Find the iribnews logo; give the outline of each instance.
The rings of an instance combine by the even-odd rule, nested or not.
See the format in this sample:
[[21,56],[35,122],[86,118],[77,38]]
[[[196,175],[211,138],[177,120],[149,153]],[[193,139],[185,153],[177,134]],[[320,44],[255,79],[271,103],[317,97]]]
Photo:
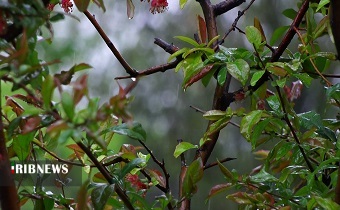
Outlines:
[[[22,161],[14,160],[10,162],[11,164],[11,170],[12,176],[16,184],[22,186],[35,186],[37,182],[45,186],[49,186],[53,187],[62,185],[65,186],[77,186],[77,187],[82,185],[82,175],[83,171],[82,167],[59,162],[54,160],[49,161],[43,160],[45,161],[36,160],[38,161]],[[9,184],[6,182],[2,182],[0,179],[0,186],[6,186]]]
[[23,163],[19,163],[11,162],[11,173],[14,174],[68,174],[69,172],[69,166],[66,164],[45,163],[31,163],[27,164]]

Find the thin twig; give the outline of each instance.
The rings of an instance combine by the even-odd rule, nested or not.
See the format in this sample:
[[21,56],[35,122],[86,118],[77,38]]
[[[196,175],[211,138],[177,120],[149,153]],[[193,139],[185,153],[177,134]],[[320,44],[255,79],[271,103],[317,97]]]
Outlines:
[[288,114],[285,105],[283,97],[279,87],[277,86],[275,86],[277,92],[279,96],[280,101],[282,108],[282,110],[284,114],[284,119],[287,124],[289,127],[295,140],[302,155],[310,171],[313,172],[314,170],[314,169],[303,148],[302,147],[299,139],[294,128],[291,123],[288,117]]
[[162,162],[157,159],[153,153],[146,145],[144,142],[139,140],[140,144],[145,148],[150,155],[153,160],[162,170],[165,176],[166,180],[166,185],[167,193],[171,192],[170,191],[170,187],[169,180],[170,176],[166,169],[165,164],[163,159]]
[[[131,75],[119,77],[114,78],[117,80],[121,79],[136,78],[144,76],[149,75],[160,72],[164,72],[171,69],[175,68],[177,65],[182,59],[182,58],[183,57],[180,56],[176,57],[176,60],[169,63],[158,65],[138,72],[134,75]],[[159,38],[155,38],[155,39],[154,43],[159,46],[163,49],[170,54],[172,54],[177,51],[179,50],[179,48],[172,44],[170,44]]]
[[203,110],[194,106],[190,105],[189,107],[193,109],[197,112],[199,112],[203,114],[207,112]]
[[[315,64],[314,60],[311,58],[309,58],[309,60],[311,63],[314,69],[317,73],[326,83],[329,88],[332,85],[331,82],[326,79],[318,69],[316,65]],[[299,31],[295,26],[294,28],[295,32],[296,32],[300,39],[300,40],[304,47],[306,47],[306,45],[302,37],[302,36]],[[306,50],[307,52],[308,54],[308,50]]]
[[77,144],[87,155],[91,160],[97,167],[97,168],[102,174],[108,182],[108,183],[112,184],[115,184],[114,186],[114,189],[117,194],[122,201],[129,210],[134,210],[134,208],[131,203],[128,197],[121,187],[116,183],[116,185],[114,182],[114,181],[107,169],[101,164],[93,154],[89,148],[84,145],[81,141],[78,141]]
[[237,24],[239,20],[252,5],[255,1],[256,0],[252,0],[244,10],[238,12],[238,15],[232,24],[232,25],[229,29],[224,35],[221,39],[219,43],[220,45],[224,43],[224,41],[231,32],[234,31],[237,26]]
[[[204,170],[208,169],[217,165],[219,164],[217,162],[213,162],[215,163],[206,164],[203,169]],[[237,159],[235,158],[226,158],[218,161],[221,163],[228,162],[229,161]]]
[[135,76],[139,73],[129,65],[119,52],[106,34],[102,28],[96,20],[93,15],[92,15],[86,10],[84,13],[85,15],[90,21],[96,29],[108,47],[117,59],[121,64],[127,73],[132,76]]

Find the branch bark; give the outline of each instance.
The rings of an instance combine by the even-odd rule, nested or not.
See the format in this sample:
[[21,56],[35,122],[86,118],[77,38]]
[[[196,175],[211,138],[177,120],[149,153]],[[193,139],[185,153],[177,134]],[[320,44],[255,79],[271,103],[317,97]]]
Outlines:
[[128,74],[133,77],[137,75],[139,73],[129,65],[116,48],[104,31],[101,27],[96,20],[93,15],[92,15],[87,11],[84,12],[85,15],[90,21],[96,29],[104,41],[117,59],[123,67]]
[[13,177],[10,170],[10,164],[6,146],[6,140],[4,131],[4,127],[2,119],[2,114],[1,103],[0,106],[0,173],[0,178],[1,182],[0,191],[0,199],[1,209],[4,209],[19,210],[19,202],[16,188]]

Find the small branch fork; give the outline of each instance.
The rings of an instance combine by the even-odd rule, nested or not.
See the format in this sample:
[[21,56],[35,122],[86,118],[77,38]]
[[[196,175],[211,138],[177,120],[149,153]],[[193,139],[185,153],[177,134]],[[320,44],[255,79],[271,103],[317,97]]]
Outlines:
[[[102,174],[108,182],[110,184],[114,184],[114,181],[109,172],[97,159],[93,154],[91,150],[80,141],[78,141],[77,144],[86,154]],[[123,202],[125,204],[126,208],[130,210],[134,210],[134,208],[124,190],[117,184],[115,184],[114,187],[115,192],[116,192],[119,197]]]

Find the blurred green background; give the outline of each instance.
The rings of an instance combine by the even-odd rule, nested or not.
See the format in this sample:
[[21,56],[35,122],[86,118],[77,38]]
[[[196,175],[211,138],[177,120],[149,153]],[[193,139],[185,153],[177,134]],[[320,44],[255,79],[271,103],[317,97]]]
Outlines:
[[[215,82],[212,80],[206,89],[199,81],[184,92],[181,87],[183,75],[172,70],[166,72],[154,74],[140,79],[138,86],[130,93],[135,97],[129,108],[135,120],[142,124],[147,133],[147,144],[159,159],[164,159],[167,168],[171,176],[171,186],[172,192],[176,197],[178,193],[178,177],[180,169],[180,160],[172,157],[178,138],[196,145],[206,130],[207,122],[202,115],[188,106],[192,105],[206,111],[211,108]],[[149,12],[149,3],[134,1],[136,7],[134,19],[127,19],[125,1],[104,1],[108,10],[105,14],[93,4],[89,9],[115,45],[132,67],[138,70],[142,70],[155,65],[166,63],[169,56],[165,51],[153,43],[155,37],[160,38],[179,47],[184,47],[183,42],[172,38],[177,35],[192,37],[197,31],[196,14],[202,15],[199,5],[196,1],[189,1],[184,9],[180,10],[178,0],[169,1],[169,10],[163,13],[154,15]],[[51,66],[53,73],[68,69],[75,64],[85,62],[91,65],[93,69],[89,71],[89,80],[90,94],[94,97],[100,97],[102,104],[118,92],[118,86],[115,77],[127,75],[124,70],[100,37],[95,29],[83,14],[74,9],[72,15],[78,17],[80,21],[67,16],[65,20],[53,24],[54,36],[52,45],[42,41],[39,46],[43,60],[50,61],[60,57],[62,63]],[[261,163],[255,160],[250,145],[239,133],[239,129],[230,125],[222,131],[214,152],[208,162],[214,162],[218,159],[233,157],[238,159],[225,164],[230,170],[234,169],[241,173],[250,173],[252,169]],[[272,1],[258,0],[254,4],[238,22],[238,27],[243,29],[248,25],[252,25],[255,16],[260,20],[269,41],[273,32],[277,27],[290,24],[290,20],[282,15],[282,11],[288,8],[297,9],[296,1],[278,0]],[[207,204],[205,201],[211,187],[224,181],[223,176],[217,168],[207,170],[192,201],[192,209],[238,209],[235,204],[225,199],[227,192],[213,198]],[[301,97],[296,103],[296,109],[298,113],[310,110],[315,110],[326,116],[334,118],[336,113],[328,107],[318,107],[318,101],[325,98],[319,81],[314,81],[311,90],[304,89]],[[239,11],[246,7],[248,2],[219,17],[218,22],[219,34],[224,34],[231,26]],[[244,36],[235,31],[230,34],[224,43],[225,47],[238,47],[251,49]],[[336,51],[328,36],[324,36],[319,42],[322,50],[329,51]],[[137,144],[133,141],[116,136],[116,147],[124,143]],[[189,164],[196,153],[193,149],[185,155]],[[249,104],[249,100],[232,104],[232,109]],[[236,90],[240,88],[240,84],[233,80],[231,90]],[[124,87],[132,81],[129,79],[117,81]],[[161,192],[155,191],[147,194],[150,200]],[[297,40],[290,45],[291,51],[297,51]],[[333,63],[329,72],[334,72],[338,70]],[[272,140],[263,149],[276,143]],[[154,164],[150,160],[150,165],[158,169]],[[233,121],[239,124],[239,118]],[[215,0],[211,3],[220,2]]]

